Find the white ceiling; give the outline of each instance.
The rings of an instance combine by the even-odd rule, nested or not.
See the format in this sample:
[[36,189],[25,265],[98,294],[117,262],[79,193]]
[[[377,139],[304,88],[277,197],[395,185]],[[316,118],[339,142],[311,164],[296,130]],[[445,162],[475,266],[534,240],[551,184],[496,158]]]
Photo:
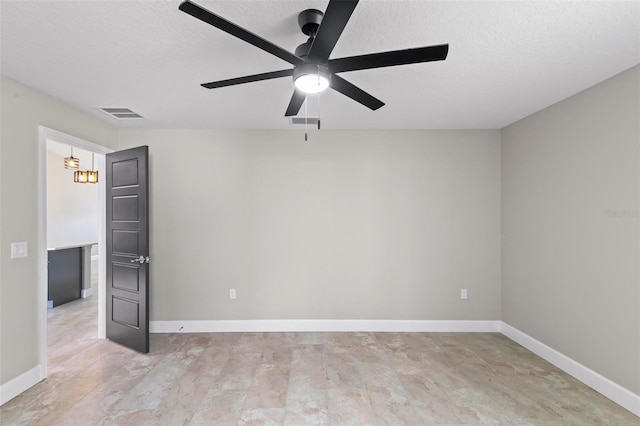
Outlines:
[[[387,103],[374,112],[332,90],[325,92],[318,101],[324,129],[431,129],[500,128],[640,63],[640,1],[398,1],[361,0],[333,52],[331,58],[446,43],[450,45],[447,61],[344,73],[340,75]],[[201,88],[200,83],[287,68],[291,65],[198,20],[178,10],[179,1],[52,1],[4,1],[0,2],[1,54],[1,73],[86,111],[118,127],[187,128],[293,128],[284,116],[294,85],[290,77],[212,90]],[[306,39],[297,26],[297,13],[306,8],[326,9],[327,0],[230,1],[194,0],[199,4],[290,51]],[[127,107],[146,119],[125,121],[113,119],[95,107]],[[308,101],[308,115],[317,116],[318,98],[314,96]]]

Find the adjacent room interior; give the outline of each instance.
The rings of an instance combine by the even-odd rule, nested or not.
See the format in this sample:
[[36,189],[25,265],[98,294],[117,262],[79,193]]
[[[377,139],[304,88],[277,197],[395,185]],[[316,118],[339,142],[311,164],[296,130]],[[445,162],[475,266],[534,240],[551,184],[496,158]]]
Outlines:
[[[40,421],[116,424],[247,424],[429,424],[446,423],[637,424],[640,408],[640,10],[638,2],[359,2],[330,58],[448,43],[447,60],[339,74],[387,103],[375,111],[333,87],[319,95],[307,95],[294,117],[284,117],[296,100],[292,76],[208,90],[200,84],[285,68],[290,65],[179,10],[180,2],[7,2],[1,2],[0,259],[0,421],[18,424]],[[106,198],[97,185],[75,183],[63,160],[69,155],[79,157],[83,168],[93,168],[89,147],[96,147],[95,168],[105,178],[104,154],[148,145],[149,161],[149,318],[151,349],[145,356],[103,339],[106,296],[89,289],[106,279],[103,208]],[[303,40],[296,17],[305,8],[327,9],[329,1],[230,2],[208,0],[197,3],[291,51]],[[98,318],[78,336],[56,329],[47,333],[47,302],[42,296],[48,277],[47,248],[80,248],[80,296],[59,306],[81,318],[90,303]],[[47,361],[47,335],[83,341],[79,354],[57,347],[57,359]],[[80,146],[42,143],[46,134],[66,135]],[[54,404],[38,403],[59,394]]]

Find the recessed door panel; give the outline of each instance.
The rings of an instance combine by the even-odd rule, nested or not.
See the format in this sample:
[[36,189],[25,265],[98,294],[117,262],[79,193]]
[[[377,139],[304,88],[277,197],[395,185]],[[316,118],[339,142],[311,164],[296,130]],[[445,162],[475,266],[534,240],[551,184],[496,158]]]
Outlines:
[[138,207],[138,195],[129,195],[127,196],[118,196],[112,198],[113,218],[114,221],[135,221],[139,220]]
[[112,163],[112,172],[111,177],[112,187],[116,187],[138,185],[138,172],[139,168],[137,159],[129,159]]
[[113,297],[112,303],[113,308],[112,313],[112,320],[117,323],[134,328],[139,328],[139,304],[135,301],[117,297]]
[[112,286],[115,288],[132,292],[138,292],[140,283],[139,276],[139,266],[134,266],[119,264],[112,264]]
[[137,256],[139,252],[139,232],[136,230],[126,230],[114,229],[112,232],[112,253],[115,254]]

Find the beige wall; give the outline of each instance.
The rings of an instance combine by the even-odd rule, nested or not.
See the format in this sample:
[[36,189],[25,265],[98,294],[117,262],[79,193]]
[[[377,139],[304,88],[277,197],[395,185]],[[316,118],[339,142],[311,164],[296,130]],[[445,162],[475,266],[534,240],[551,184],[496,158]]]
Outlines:
[[[500,320],[500,131],[324,131],[311,133],[309,142],[304,141],[302,131],[121,130],[118,148],[146,145],[150,146],[151,248],[151,320],[284,319],[447,319]],[[469,288],[469,300],[460,301],[460,288]],[[228,288],[237,289],[237,300],[229,300]]]
[[[77,243],[85,243],[92,242],[97,243],[100,226],[100,205],[98,185],[92,184],[78,184],[73,181],[73,171],[64,169],[64,156],[52,151],[47,150],[47,246],[52,247]],[[74,156],[80,159],[80,168],[84,170],[91,167],[91,154],[84,150],[74,149]],[[93,170],[99,170],[95,166]],[[102,177],[102,171],[99,172]]]
[[640,395],[640,250],[639,246],[640,172],[639,150],[640,138],[640,67],[635,67],[611,79],[509,126],[502,131],[502,266],[503,288],[502,317],[504,321],[632,391]]
[[[37,162],[38,126],[41,125],[110,147],[116,139],[116,130],[108,125],[60,102],[3,76],[1,82],[0,125],[0,142],[2,155],[0,159],[1,206],[0,239],[1,254],[0,261],[0,385],[39,365],[39,343],[37,262],[38,220],[38,167]],[[28,241],[29,253],[27,258],[10,260],[9,249],[11,241]]]

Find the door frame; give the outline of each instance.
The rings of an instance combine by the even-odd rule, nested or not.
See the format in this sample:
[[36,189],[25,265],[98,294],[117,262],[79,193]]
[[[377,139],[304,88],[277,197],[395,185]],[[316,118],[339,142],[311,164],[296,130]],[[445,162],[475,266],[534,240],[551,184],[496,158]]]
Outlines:
[[[37,151],[38,177],[37,187],[38,207],[38,237],[36,251],[38,270],[38,295],[37,299],[40,325],[39,354],[40,380],[46,379],[47,375],[48,338],[47,323],[48,314],[47,309],[48,290],[47,241],[47,140],[51,140],[68,145],[86,150],[97,154],[98,169],[104,172],[105,164],[105,154],[115,150],[44,126],[38,126],[38,147]],[[106,339],[106,307],[104,303],[106,291],[106,253],[104,249],[106,240],[106,187],[104,177],[98,181],[100,221],[100,228],[98,234],[99,255],[98,262],[98,320],[97,339]]]

